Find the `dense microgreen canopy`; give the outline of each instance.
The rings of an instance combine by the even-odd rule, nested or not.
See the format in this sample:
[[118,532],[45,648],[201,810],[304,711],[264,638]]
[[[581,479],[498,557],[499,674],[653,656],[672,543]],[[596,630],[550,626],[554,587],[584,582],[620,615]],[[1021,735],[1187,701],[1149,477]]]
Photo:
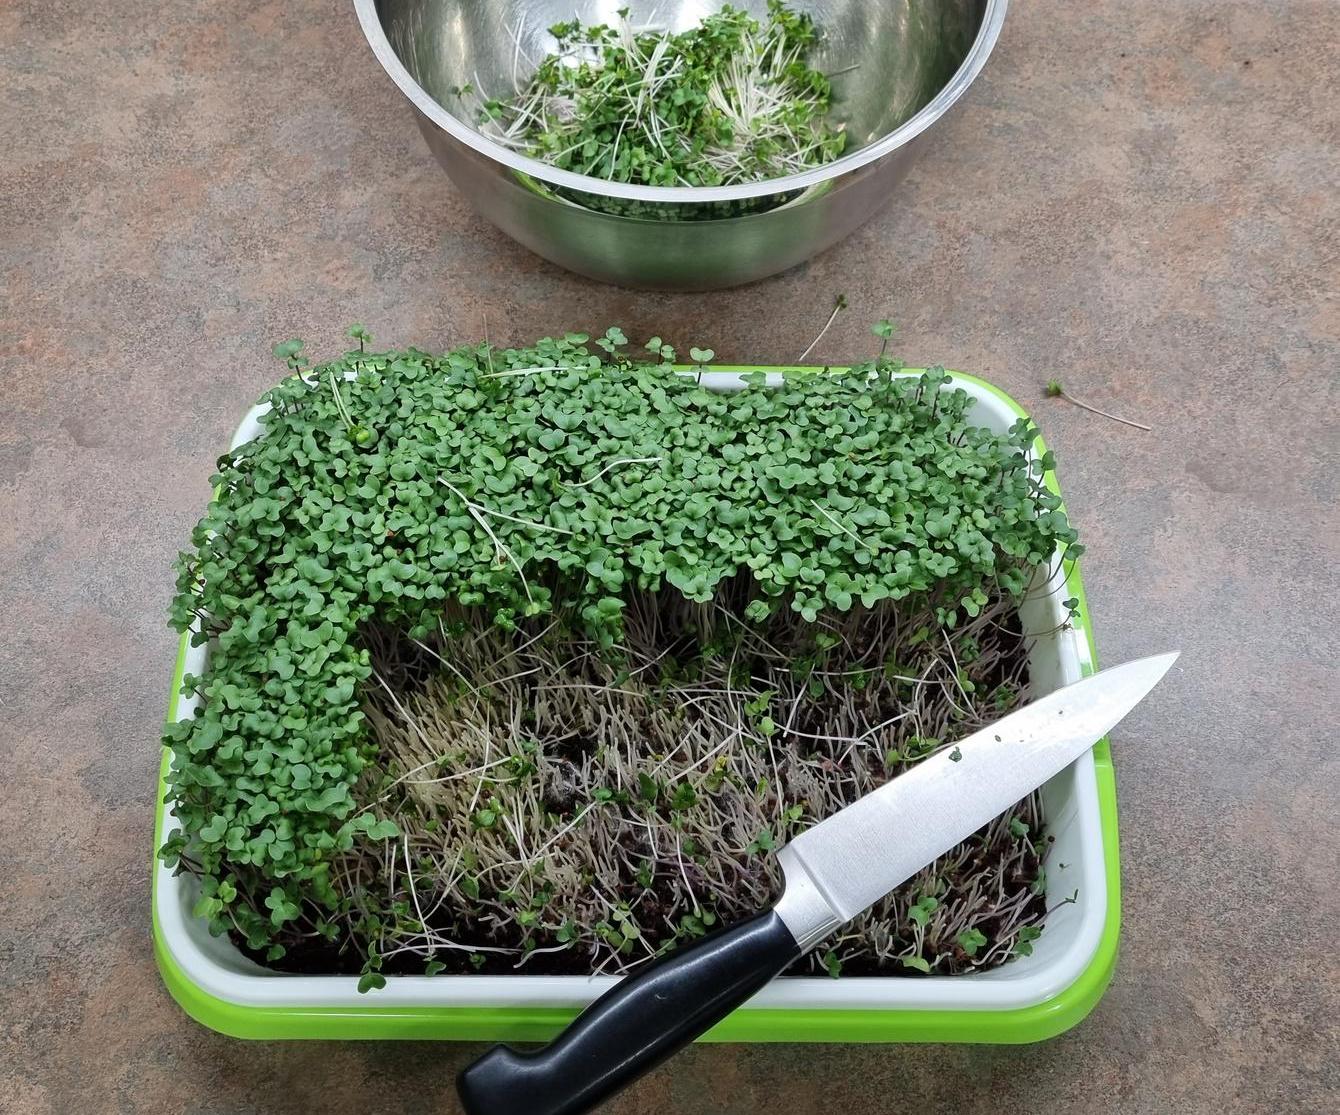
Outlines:
[[[296,373],[269,392],[262,435],[220,458],[213,501],[181,558],[172,622],[211,645],[207,671],[184,685],[202,700],[197,714],[167,728],[170,796],[181,826],[161,852],[203,876],[199,914],[276,957],[291,923],[329,937],[355,897],[332,883],[332,863],[357,845],[379,844],[399,834],[376,801],[361,803],[354,792],[377,751],[362,705],[372,666],[362,633],[372,624],[426,639],[449,608],[482,611],[503,633],[550,616],[617,659],[629,597],[658,592],[707,603],[729,582],[748,621],[761,626],[785,612],[807,623],[905,600],[950,629],[996,598],[1018,599],[1033,571],[1076,537],[1041,475],[1050,462],[1027,458],[1036,431],[1022,421],[1003,437],[973,425],[969,398],[941,368],[906,377],[885,357],[841,373],[787,376],[771,387],[754,374],[735,393],[712,392],[670,366],[674,351],[658,339],[630,354],[622,331],[544,339],[525,349],[460,348],[444,354],[363,351],[368,335],[358,328],[359,352],[309,368],[296,341],[275,348]],[[490,826],[488,802],[475,815],[476,826]]]

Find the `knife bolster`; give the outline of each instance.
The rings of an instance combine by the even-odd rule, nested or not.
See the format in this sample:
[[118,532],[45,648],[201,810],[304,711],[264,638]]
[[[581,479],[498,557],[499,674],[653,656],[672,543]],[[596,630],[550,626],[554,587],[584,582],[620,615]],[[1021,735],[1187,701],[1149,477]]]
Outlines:
[[839,928],[846,920],[835,912],[799,858],[792,853],[789,847],[783,847],[777,855],[785,873],[785,891],[773,909],[795,939],[802,952],[808,951]]

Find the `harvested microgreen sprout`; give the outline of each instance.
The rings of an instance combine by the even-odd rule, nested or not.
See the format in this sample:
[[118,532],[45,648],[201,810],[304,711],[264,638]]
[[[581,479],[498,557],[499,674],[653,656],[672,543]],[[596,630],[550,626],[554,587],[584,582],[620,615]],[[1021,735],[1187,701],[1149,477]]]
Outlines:
[[[828,78],[807,63],[819,35],[811,18],[773,0],[763,22],[729,5],[686,31],[675,33],[653,26],[634,28],[625,8],[614,26],[584,26],[577,20],[551,27],[558,51],[539,60],[527,56],[521,46],[521,28],[510,28],[516,43],[515,60],[534,69],[524,88],[515,71],[516,94],[508,99],[489,95],[471,84],[455,90],[488,137],[518,152],[564,170],[616,182],[653,186],[715,187],[775,179],[829,163],[842,154],[846,139],[842,125],[830,119],[831,87]],[[553,192],[590,209],[661,219],[699,219],[737,215],[783,205],[796,193],[720,204],[659,205],[602,197],[592,193],[557,189]]]
[[1084,410],[1119,423],[1139,429],[1150,433],[1151,427],[1143,423],[1108,412],[1090,404],[1068,393],[1059,381],[1051,380],[1046,384],[1045,395],[1049,398],[1060,398]]

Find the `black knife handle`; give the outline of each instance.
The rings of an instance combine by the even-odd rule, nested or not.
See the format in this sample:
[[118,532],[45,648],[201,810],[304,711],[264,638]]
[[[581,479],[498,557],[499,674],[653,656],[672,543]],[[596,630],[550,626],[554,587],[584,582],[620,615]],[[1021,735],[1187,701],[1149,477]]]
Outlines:
[[770,910],[756,918],[718,932],[670,954],[620,982],[591,1005],[549,1045],[535,1052],[519,1052],[499,1045],[462,1071],[456,1084],[467,1115],[573,1115],[590,1110],[717,1023],[801,955],[802,950],[778,915]]

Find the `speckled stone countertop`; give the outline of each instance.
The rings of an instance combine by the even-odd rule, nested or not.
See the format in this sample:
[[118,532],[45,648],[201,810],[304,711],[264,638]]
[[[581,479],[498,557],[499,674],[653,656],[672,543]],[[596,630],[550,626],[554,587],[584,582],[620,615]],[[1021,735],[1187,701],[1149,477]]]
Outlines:
[[[471,214],[431,159],[397,90],[373,61],[346,0],[8,0],[0,5],[0,924],[0,1112],[453,1112],[452,1075],[477,1046],[241,1043],[206,1031],[185,1017],[162,989],[150,950],[148,880],[158,741],[176,640],[164,624],[172,559],[204,505],[212,462],[247,405],[280,373],[269,345],[294,334],[329,353],[354,319],[388,342],[440,348],[489,333],[501,343],[607,324],[713,347],[725,362],[795,360],[842,291],[852,304],[814,354],[835,363],[871,351],[870,320],[894,317],[901,356],[983,374],[1034,410],[1057,454],[1070,508],[1088,543],[1085,574],[1103,656],[1110,661],[1180,646],[1179,668],[1115,734],[1125,894],[1123,950],[1114,984],[1093,1015],[1069,1034],[1037,1047],[695,1047],[609,1106],[611,1113],[1030,1112],[1319,1112],[1340,1110],[1337,632],[1340,327],[1340,6],[1332,1],[1016,2],[987,70],[889,209],[845,243],[784,277],[717,295],[644,295],[571,277],[522,250]],[[1148,435],[1041,396],[1051,376],[1084,398],[1151,423]]]

